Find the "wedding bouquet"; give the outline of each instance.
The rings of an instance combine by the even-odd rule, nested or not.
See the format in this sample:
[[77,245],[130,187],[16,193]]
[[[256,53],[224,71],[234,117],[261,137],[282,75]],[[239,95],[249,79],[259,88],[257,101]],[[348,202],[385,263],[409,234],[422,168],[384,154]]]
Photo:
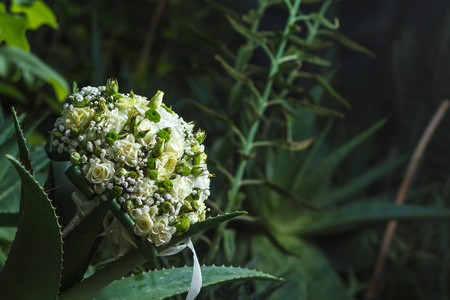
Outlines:
[[52,134],[50,158],[67,159],[80,170],[86,181],[71,197],[77,204],[82,215],[86,215],[102,201],[115,201],[123,212],[129,213],[135,235],[157,246],[166,245],[173,236],[180,235],[188,230],[190,225],[205,219],[206,207],[204,202],[209,196],[210,173],[207,168],[203,142],[206,136],[204,131],[193,132],[194,122],[186,122],[171,109],[163,103],[163,92],[159,91],[149,100],[132,92],[128,94],[119,94],[117,81],[109,80],[106,86],[94,87],[84,87],[69,97],[70,102],[65,104],[61,115],[56,121]]

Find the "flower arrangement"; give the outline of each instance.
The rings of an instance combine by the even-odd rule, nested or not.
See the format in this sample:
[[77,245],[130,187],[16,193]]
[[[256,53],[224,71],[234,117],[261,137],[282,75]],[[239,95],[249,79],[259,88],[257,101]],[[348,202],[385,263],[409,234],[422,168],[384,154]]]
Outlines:
[[206,136],[204,131],[193,132],[194,122],[186,122],[169,107],[163,103],[163,92],[159,91],[149,100],[132,92],[125,94],[118,93],[118,83],[114,80],[108,80],[106,86],[77,88],[69,98],[70,102],[65,104],[61,116],[55,121],[51,144],[53,155],[69,158],[72,165],[77,166],[91,188],[90,192],[76,191],[72,197],[76,203],[91,203],[90,207],[94,207],[102,201],[114,199],[122,211],[128,213],[134,222],[133,229],[134,234],[157,246],[166,245],[173,236],[181,235],[188,230],[191,224],[204,220],[207,209],[204,202],[209,196],[210,174],[207,169],[206,156],[202,143]]

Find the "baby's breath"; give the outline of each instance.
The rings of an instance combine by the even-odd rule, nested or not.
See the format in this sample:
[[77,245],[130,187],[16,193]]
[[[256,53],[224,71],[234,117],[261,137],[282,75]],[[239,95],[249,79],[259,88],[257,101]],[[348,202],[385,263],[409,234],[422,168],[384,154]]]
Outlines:
[[[52,134],[55,138],[52,144],[57,153],[71,153],[71,162],[79,164],[84,175],[93,186],[100,199],[108,201],[115,197],[124,211],[128,211],[137,222],[133,229],[135,234],[147,238],[150,242],[160,246],[168,243],[173,235],[182,234],[190,226],[179,226],[179,220],[189,218],[191,224],[204,219],[207,209],[203,203],[209,195],[209,173],[206,166],[206,157],[202,143],[206,134],[202,131],[193,134],[193,122],[186,122],[163,103],[163,92],[159,91],[149,100],[133,93],[119,94],[117,81],[109,80],[108,86],[92,87],[84,87],[69,97],[69,103],[64,104],[62,115],[56,120]],[[149,222],[139,222],[143,218]],[[152,226],[160,228],[155,231]]]

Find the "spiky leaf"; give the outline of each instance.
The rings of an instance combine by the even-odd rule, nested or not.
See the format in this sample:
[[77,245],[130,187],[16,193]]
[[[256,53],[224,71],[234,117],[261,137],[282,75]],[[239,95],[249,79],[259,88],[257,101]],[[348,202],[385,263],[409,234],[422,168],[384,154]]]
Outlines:
[[60,229],[54,209],[46,195],[38,183],[24,167],[13,157],[8,155],[7,157],[18,172],[24,187],[24,209],[12,247],[5,266],[0,276],[0,299],[56,299],[58,292],[61,273],[62,255],[62,241]]
[[[128,253],[122,257],[78,284],[71,289],[61,295],[59,299],[66,300],[77,300],[91,297],[109,284],[147,261],[138,249]],[[177,237],[173,237],[170,243],[158,250],[163,251],[169,247],[179,243],[186,238],[206,229],[210,228],[237,216],[245,214],[247,213],[241,211],[239,212],[229,213],[211,218],[194,224],[182,235]]]
[[27,170],[32,174],[33,174],[31,167],[31,160],[28,154],[29,152],[23,132],[20,127],[19,121],[16,112],[14,108],[11,108],[12,112],[14,123],[15,132],[17,140],[19,152],[19,156],[20,160]]
[[[183,267],[179,268],[165,269],[136,275],[116,281],[110,285],[93,298],[97,300],[106,299],[161,299],[184,293],[188,291],[192,275],[192,267]],[[281,279],[271,275],[258,271],[233,267],[217,266],[201,266],[203,281],[203,287],[209,286],[220,283],[229,282],[251,280],[264,280],[281,281]]]

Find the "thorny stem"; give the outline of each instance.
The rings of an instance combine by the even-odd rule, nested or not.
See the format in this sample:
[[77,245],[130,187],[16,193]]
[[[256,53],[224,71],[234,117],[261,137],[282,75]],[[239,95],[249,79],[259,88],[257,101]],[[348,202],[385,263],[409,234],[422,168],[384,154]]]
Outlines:
[[[291,29],[295,23],[295,19],[299,11],[301,0],[296,0],[292,6],[288,6],[289,10],[289,15],[283,33],[281,42],[277,50],[275,57],[271,60],[271,64],[266,85],[261,100],[260,98],[257,104],[257,111],[259,116],[263,115],[270,97],[274,81],[274,76],[277,74],[279,66],[279,61],[285,53],[288,39]],[[260,124],[260,119],[257,119],[251,126],[246,138],[246,142],[243,146],[241,153],[241,158],[235,174],[233,183],[229,192],[229,199],[226,212],[230,211],[238,205],[238,195],[247,165],[249,157],[252,151],[256,134]],[[219,248],[219,244],[221,240],[221,233],[226,227],[225,223],[221,223],[218,228],[213,244],[209,253],[209,259],[212,260]],[[258,30],[259,21],[254,23],[251,29],[254,33]],[[264,8],[262,5],[258,11],[262,15]]]

